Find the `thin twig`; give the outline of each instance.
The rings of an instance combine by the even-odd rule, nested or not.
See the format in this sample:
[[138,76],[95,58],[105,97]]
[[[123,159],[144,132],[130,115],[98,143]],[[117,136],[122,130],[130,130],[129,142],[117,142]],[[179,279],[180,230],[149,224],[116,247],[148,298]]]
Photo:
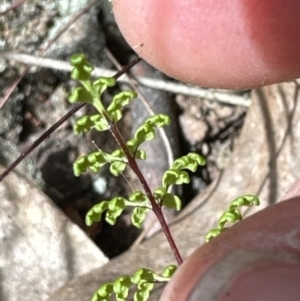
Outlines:
[[70,117],[76,112],[84,106],[86,104],[81,104],[73,108],[57,122],[53,125],[44,133],[32,144],[9,166],[0,176],[0,182],[26,157],[49,136],[62,124]]
[[4,11],[2,12],[0,12],[0,16],[2,16],[6,14],[10,11],[14,9],[24,3],[26,0],[20,0],[18,1],[17,1],[14,3]]
[[7,100],[13,92],[16,87],[17,87],[20,82],[26,75],[29,71],[29,69],[31,68],[27,67],[20,76],[17,77],[9,87],[6,92],[4,96],[0,99],[0,110],[6,102]]
[[142,60],[140,59],[142,58],[138,57],[135,59],[127,65],[125,66],[120,70],[113,76],[112,77],[116,79],[120,78],[121,77],[129,70],[135,65]]
[[[167,91],[168,92],[203,98],[210,100],[238,106],[249,107],[251,103],[251,99],[249,98],[237,95],[233,95],[225,91],[219,90],[212,90],[190,85],[147,77],[137,77],[134,79],[130,79],[136,84],[140,84],[150,88]],[[19,53],[0,52],[0,56],[7,59],[30,65],[64,71],[71,71],[71,67],[69,63],[64,61],[45,58]],[[115,71],[96,67],[92,75],[96,77],[103,76],[112,77]],[[124,76],[118,79],[123,82],[129,83],[129,79]]]

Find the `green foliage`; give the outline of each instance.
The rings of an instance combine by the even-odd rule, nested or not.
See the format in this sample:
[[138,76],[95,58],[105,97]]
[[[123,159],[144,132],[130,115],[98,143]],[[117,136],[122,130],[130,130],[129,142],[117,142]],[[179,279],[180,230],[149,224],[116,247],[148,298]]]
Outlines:
[[115,225],[117,217],[119,217],[124,209],[127,207],[134,207],[131,220],[134,226],[140,228],[145,218],[146,214],[151,208],[151,204],[149,200],[143,192],[138,191],[133,193],[129,196],[129,200],[119,196],[113,198],[109,201],[105,200],[93,206],[88,212],[86,216],[86,224],[89,226],[93,224],[93,222],[100,222],[102,214],[106,211],[106,215],[105,220],[111,225]]
[[126,166],[127,160],[123,152],[119,148],[110,154],[104,152],[100,150],[89,154],[90,155],[84,155],[80,157],[74,162],[73,167],[74,174],[77,176],[81,175],[81,173],[86,172],[87,169],[89,169],[95,173],[99,171],[101,167],[108,163],[110,164],[110,172],[115,176],[120,175],[124,170]]
[[[132,193],[129,197],[129,201],[121,197],[116,197],[109,201],[103,201],[96,205],[87,213],[86,220],[86,224],[90,225],[94,222],[99,222],[101,219],[101,215],[107,210],[105,219],[109,224],[114,225],[117,217],[121,214],[125,207],[136,207],[133,211],[131,220],[133,225],[140,228],[145,218],[147,212],[152,208],[151,203],[146,194],[140,191]],[[165,172],[162,182],[163,186],[155,190],[153,194],[156,201],[159,206],[165,206],[171,209],[181,210],[181,201],[179,197],[167,191],[170,185],[176,184],[189,183],[190,179],[188,173],[182,169],[185,169],[195,171],[198,165],[205,165],[205,159],[196,153],[190,153],[189,154],[178,159],[177,159],[169,170]],[[76,160],[74,166],[74,170],[75,174],[79,174],[89,168],[95,172],[107,162],[107,155],[102,152],[91,153],[89,156],[83,156]],[[110,162],[113,160],[120,160],[125,155],[121,152],[119,152],[117,157],[110,155]],[[115,161],[116,162],[124,164],[115,171],[117,176],[125,167],[125,163],[119,161]],[[116,199],[121,200],[117,204]]]
[[[100,132],[110,130],[120,146],[110,154],[101,150],[96,151],[78,158],[73,165],[74,173],[77,177],[89,169],[96,173],[107,163],[111,173],[115,176],[119,176],[129,164],[133,169],[137,167],[135,159],[146,160],[146,152],[138,148],[145,142],[154,139],[156,135],[156,128],[170,125],[170,118],[163,114],[158,114],[147,119],[136,131],[132,139],[126,142],[119,137],[119,133],[116,126],[117,122],[122,118],[122,110],[138,95],[133,91],[123,91],[115,95],[107,109],[102,102],[101,97],[107,88],[116,85],[116,79],[101,77],[92,82],[91,74],[95,67],[88,62],[83,54],[76,54],[71,57],[72,72],[71,77],[79,82],[82,86],[74,88],[69,98],[70,103],[83,102],[93,105],[98,112],[97,114],[82,117],[77,120],[73,128],[76,134],[86,133],[93,129]],[[162,186],[152,191],[135,191],[127,199],[118,195],[109,200],[104,200],[94,206],[89,211],[86,216],[86,224],[91,225],[95,222],[99,222],[105,212],[105,219],[110,225],[114,225],[117,219],[126,208],[133,207],[131,220],[133,225],[140,228],[149,210],[161,210],[162,205],[175,210],[181,210],[181,201],[179,197],[169,192],[169,188],[173,185],[179,185],[191,182],[188,172],[195,172],[198,167],[206,164],[205,159],[196,153],[190,153],[185,156],[175,160],[170,169],[165,172],[162,178]],[[93,296],[92,301],[110,301],[114,294],[116,301],[126,301],[130,289],[135,288],[134,301],[146,301],[156,282],[167,282],[176,270],[176,266],[170,265],[159,275],[148,269],[139,269],[132,277],[128,276],[119,277],[116,281],[102,285]],[[218,235],[226,229],[226,222],[234,223],[243,219],[239,209],[243,206],[259,205],[258,197],[250,195],[246,195],[233,200],[219,219],[217,228],[210,230],[205,237],[207,242]],[[144,182],[140,180],[145,188]]]
[[70,60],[73,67],[71,74],[71,78],[80,81],[88,81],[90,78],[92,71],[94,70],[94,66],[88,62],[87,62],[86,58],[84,54],[80,53],[81,54],[76,54],[72,55]]
[[[70,103],[83,102],[93,105],[98,112],[97,114],[83,116],[77,120],[74,126],[74,133],[79,134],[86,133],[93,129],[100,132],[110,130],[121,147],[110,153],[99,150],[80,157],[73,164],[74,173],[77,177],[89,169],[93,172],[99,172],[104,165],[109,164],[109,170],[115,176],[122,174],[127,165],[136,166],[135,159],[146,160],[146,152],[139,148],[143,143],[156,138],[156,129],[170,124],[170,118],[163,114],[158,114],[147,119],[136,131],[132,139],[126,142],[116,137],[118,133],[113,130],[118,122],[122,117],[122,110],[138,95],[133,91],[123,91],[115,95],[107,109],[100,98],[106,89],[116,84],[115,78],[101,77],[92,82],[91,77],[94,66],[88,62],[83,54],[76,54],[71,57],[71,63],[72,67],[71,78],[79,82],[82,86],[74,88],[69,98]],[[117,219],[126,208],[133,207],[131,219],[133,225],[140,228],[149,210],[161,210],[162,205],[175,210],[181,210],[181,201],[179,197],[169,192],[169,188],[173,185],[179,185],[191,182],[188,172],[195,172],[198,167],[206,164],[205,159],[197,153],[190,153],[176,160],[169,169],[165,172],[162,178],[162,186],[152,191],[135,191],[127,199],[121,196],[116,196],[109,200],[104,200],[93,206],[86,215],[86,224],[90,226],[95,222],[99,222],[105,213],[105,219],[110,225],[114,225]],[[116,281],[104,284],[93,294],[92,301],[109,301],[113,297],[118,301],[124,301],[128,298],[130,290],[135,289],[134,301],[145,301],[149,298],[150,292],[154,288],[154,284],[169,281],[177,268],[173,264],[166,267],[160,276],[150,269],[140,268],[132,277],[128,276],[119,277]],[[205,239],[209,241],[224,231],[227,223],[235,223],[243,219],[240,210],[242,206],[250,207],[259,204],[258,197],[251,195],[246,195],[237,198],[231,202],[229,206],[219,219],[218,226],[207,233]]]
[[[69,98],[70,103],[83,102],[93,105],[98,113],[91,115],[83,116],[77,120],[74,126],[74,133],[81,134],[94,130],[101,132],[110,130],[120,147],[110,153],[99,150],[80,157],[73,164],[74,175],[79,176],[88,170],[97,173],[104,165],[109,164],[109,170],[115,176],[122,174],[128,164],[135,172],[138,167],[135,160],[146,160],[146,152],[139,147],[146,141],[150,141],[156,137],[156,129],[170,124],[170,118],[163,114],[158,114],[147,119],[135,132],[133,138],[126,142],[120,137],[116,122],[122,119],[122,110],[138,95],[133,91],[122,91],[114,96],[109,106],[106,108],[101,99],[102,95],[106,89],[116,84],[115,78],[101,77],[92,82],[91,74],[94,69],[83,54],[76,54],[71,57],[72,72],[71,77],[79,82],[82,86],[74,88]],[[86,215],[86,224],[90,226],[95,222],[99,222],[103,217],[110,225],[114,225],[119,217],[126,208],[133,207],[131,219],[133,225],[140,228],[149,210],[154,210],[155,213],[160,212],[162,206],[177,210],[181,210],[181,201],[179,197],[169,192],[169,188],[173,185],[179,185],[190,182],[189,172],[195,172],[198,167],[205,165],[205,158],[195,153],[190,153],[185,156],[175,160],[170,169],[165,172],[162,179],[162,186],[152,191],[147,190],[143,181],[139,178],[146,192],[136,190],[127,198],[116,196],[109,200],[104,200],[93,206]],[[149,269],[140,269],[132,276],[122,276],[115,281],[102,285],[94,295],[91,301],[107,301],[114,297],[117,301],[126,300],[130,289],[135,288],[134,301],[146,301],[156,282],[167,282],[176,270],[175,265],[170,265],[159,275]],[[229,208],[219,221],[218,231],[222,230],[226,222],[240,219],[238,207],[252,202],[247,196],[242,200],[238,199],[231,203]]]
[[132,286],[136,288],[134,295],[134,301],[146,301],[149,297],[151,291],[154,287],[154,284],[157,283],[168,282],[176,270],[176,265],[168,265],[160,275],[156,274],[154,271],[144,268],[139,269],[132,277],[128,276],[121,276],[114,282],[107,283],[103,285],[95,292],[93,296],[92,301],[108,301],[112,298],[114,293],[116,301],[125,301],[129,295],[129,291]]
[[108,108],[107,109],[109,115],[111,119],[115,122],[119,121],[122,117],[122,111],[123,107],[127,106],[130,102],[132,100],[137,97],[137,94],[133,91],[122,91],[114,96],[112,101]]
[[104,117],[100,114],[97,114],[93,115],[85,115],[78,119],[75,124],[73,129],[74,129],[75,134],[87,133],[88,132],[93,128],[100,132],[101,131],[103,131],[108,130],[108,126],[107,122]]
[[206,162],[204,158],[198,154],[194,153],[190,153],[187,155],[182,157],[175,160],[171,168],[164,173],[162,181],[162,186],[167,189],[170,186],[176,184],[176,185],[180,185],[184,183],[189,183],[190,179],[188,173],[183,169],[189,170],[193,172],[195,172],[199,165],[203,167],[206,163]]
[[242,220],[242,216],[240,210],[241,207],[244,206],[249,207],[253,206],[257,206],[260,204],[259,200],[256,196],[252,195],[245,195],[235,199],[230,203],[228,208],[227,209],[221,216],[219,219],[217,228],[215,228],[209,231],[205,236],[206,243],[212,239],[222,233],[227,228],[225,227],[226,223],[230,222],[231,223],[235,223]]
[[130,150],[134,150],[138,148],[143,142],[151,140],[155,138],[156,137],[155,132],[155,127],[162,127],[170,124],[170,120],[169,116],[162,114],[159,114],[152,116],[145,121],[144,124],[139,127],[136,131],[134,135],[134,138],[128,141],[127,145]]
[[[109,87],[115,86],[116,82],[114,78],[101,77],[97,79],[93,82],[91,80],[91,74],[94,68],[86,59],[84,54],[81,53],[72,55],[70,60],[73,67],[71,74],[71,78],[76,80],[81,83],[82,87],[77,87],[72,90],[69,100],[71,103],[82,102],[92,104],[99,112],[101,117],[106,111],[101,101],[101,97],[105,90]],[[112,120],[116,122],[122,117],[121,108],[129,103],[132,99],[136,97],[136,93],[131,91],[123,91],[115,96],[108,110],[111,114],[110,116]],[[82,126],[84,126],[84,118],[80,121]],[[89,127],[87,124],[87,128],[93,127],[92,123]],[[91,122],[92,118],[87,121]]]
[[[82,117],[77,120],[74,126],[74,132],[77,134],[86,133],[92,129],[99,131],[110,130],[110,124],[114,124],[122,118],[122,109],[129,104],[131,100],[137,96],[135,92],[131,91],[124,91],[115,95],[107,109],[103,105],[101,99],[102,93],[109,87],[115,84],[114,78],[100,78],[93,82],[91,80],[91,74],[94,68],[86,59],[83,54],[76,54],[71,57],[71,63],[73,67],[71,76],[80,82],[82,86],[74,89],[70,97],[70,102],[86,102],[91,104],[98,110],[98,114]],[[115,224],[117,218],[126,207],[135,207],[132,216],[132,222],[136,227],[140,227],[149,209],[152,209],[151,203],[146,195],[142,192],[132,193],[128,200],[118,196],[109,201],[105,200],[94,206],[88,213],[86,219],[86,223],[90,225],[101,220],[101,215],[106,211],[106,221],[111,224]],[[154,199],[160,207],[165,206],[172,209],[181,210],[181,201],[179,197],[168,192],[168,188],[174,184],[179,185],[190,181],[189,176],[186,170],[195,171],[198,166],[205,164],[205,160],[198,154],[191,153],[178,159],[177,159],[169,170],[165,172],[162,181],[162,186],[153,192]],[[115,176],[119,176],[124,170],[129,162],[127,156],[122,149],[117,149],[110,154],[100,150],[91,153],[80,157],[73,163],[74,175],[79,176],[88,169],[95,173],[99,172],[104,165],[109,164],[111,173]],[[170,124],[170,118],[166,115],[162,114],[158,114],[147,119],[136,131],[133,138],[126,142],[126,146],[131,156],[135,159],[146,160],[146,154],[144,150],[138,149],[143,142],[154,139],[156,135],[155,131],[157,127],[162,127]]]

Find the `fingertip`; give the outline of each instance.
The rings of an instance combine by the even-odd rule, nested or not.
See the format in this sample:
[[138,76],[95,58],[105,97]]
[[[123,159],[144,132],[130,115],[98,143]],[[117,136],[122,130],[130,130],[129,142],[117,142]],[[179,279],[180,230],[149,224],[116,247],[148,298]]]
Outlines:
[[[293,264],[299,265],[300,249],[300,228],[299,223],[300,197],[281,202],[267,208],[249,217],[228,229],[210,242],[199,247],[190,257],[185,260],[166,287],[160,301],[169,301],[173,300],[182,301],[187,301],[192,292],[199,284],[208,272],[213,271],[210,275],[211,282],[215,282],[210,291],[211,294],[218,293],[225,283],[216,275],[216,271],[227,279],[229,284],[236,274],[241,272],[245,258],[251,258],[250,263],[259,262],[265,262],[264,258],[272,260],[276,254],[283,254],[281,258],[289,260],[289,256],[294,260]],[[240,264],[238,264],[237,256],[240,256]],[[236,263],[228,264],[228,262],[234,262],[236,259]],[[247,256],[242,255],[246,252]],[[222,263],[225,259],[225,265]]]
[[283,0],[224,0],[218,3],[204,0],[179,1],[167,0],[145,0],[141,1],[125,0],[114,0],[114,12],[121,30],[127,40],[137,53],[150,63],[167,74],[183,81],[208,87],[237,89],[238,88],[249,88],[291,79],[300,76],[300,33],[298,29],[300,25],[300,1],[287,2]]
[[246,250],[237,250],[232,253],[215,264],[200,278],[188,297],[186,301],[210,300],[221,301],[273,301],[298,300],[300,293],[300,286],[298,285],[300,277],[300,263],[299,256],[286,252],[259,251],[257,250],[248,249]]

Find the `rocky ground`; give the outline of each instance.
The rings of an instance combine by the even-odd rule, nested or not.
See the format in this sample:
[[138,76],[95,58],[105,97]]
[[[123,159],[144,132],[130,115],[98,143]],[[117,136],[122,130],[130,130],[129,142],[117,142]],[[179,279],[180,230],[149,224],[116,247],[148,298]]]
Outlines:
[[[87,229],[82,219],[85,212],[98,200],[108,198],[113,195],[128,192],[127,183],[113,178],[106,172],[101,177],[89,174],[77,179],[72,173],[72,162],[78,155],[94,149],[93,140],[102,149],[112,149],[115,145],[110,136],[97,137],[93,134],[86,137],[73,136],[71,127],[74,120],[73,116],[29,156],[32,171],[37,176],[44,191],[65,211],[68,216],[82,227],[97,241],[104,241],[100,234],[104,229]],[[154,92],[156,101],[168,103],[169,111],[176,110],[174,124],[178,126],[172,134],[177,136],[177,155],[182,155],[190,151],[195,151],[205,156],[208,162],[207,166],[192,177],[193,181],[189,189],[190,193],[183,197],[186,203],[203,188],[210,184],[227,164],[246,113],[246,107],[229,105],[208,99],[173,93],[161,93],[148,88],[147,95],[148,102]],[[72,107],[67,101],[68,94],[73,83],[68,78],[68,74],[49,69],[33,67],[16,88],[1,110],[1,130],[2,146],[10,144],[10,147],[16,149],[15,155],[4,149],[1,153],[9,152],[2,159],[3,165],[13,161],[18,151],[22,152],[29,146],[47,129],[63,116]],[[128,62],[131,52],[118,31],[108,8],[99,4],[87,15],[75,23],[73,27],[65,32],[59,40],[46,52],[45,56],[66,61],[72,53],[83,51],[87,54],[89,60],[101,67],[112,68],[112,63],[104,53],[106,47],[119,59],[120,64]],[[72,13],[80,8],[78,3],[74,4],[70,3],[68,8],[49,1],[26,1],[22,5],[2,16],[2,30],[1,40],[2,50],[36,55],[40,48],[69,20]],[[23,72],[26,65],[2,59],[1,89],[3,96],[14,79]],[[105,241],[103,248],[109,257],[117,255],[131,244],[123,242],[118,248],[115,241],[121,241],[117,238],[110,243]],[[131,117],[130,107],[121,128],[125,129],[125,136],[129,137],[132,128],[141,121]],[[167,79],[153,70],[148,70],[148,75]],[[158,145],[163,153],[164,145],[161,141]],[[2,4],[3,11],[9,2]],[[120,226],[122,238],[124,225]],[[113,245],[116,250],[109,250]],[[249,95],[244,91],[245,98]]]
[[[84,215],[93,204],[116,195],[131,192],[124,178],[118,179],[110,176],[106,169],[98,175],[89,173],[77,179],[73,174],[72,163],[77,156],[99,147],[110,151],[116,146],[110,136],[93,133],[77,138],[72,131],[75,118],[85,113],[91,112],[91,108],[85,108],[82,112],[76,113],[76,117],[72,117],[38,147],[17,169],[19,176],[24,177],[35,187],[47,194],[54,203],[75,223],[80,226],[109,258],[119,255],[129,248],[140,233],[129,225],[129,212],[125,214],[115,227],[100,223],[90,229],[84,225]],[[230,162],[231,155],[236,145],[249,105],[250,91],[231,92],[215,91],[206,91],[215,93],[214,97],[198,97],[172,91],[165,92],[148,87],[140,86],[139,88],[155,112],[159,113],[163,110],[172,116],[173,125],[167,132],[173,155],[166,150],[166,145],[159,135],[154,147],[147,146],[147,151],[152,154],[157,166],[144,167],[150,175],[149,180],[155,186],[163,171],[161,167],[166,167],[168,158],[172,155],[178,156],[193,151],[203,155],[207,160],[207,166],[191,176],[191,185],[179,192],[186,205],[205,188],[218,179]],[[5,102],[0,110],[0,164],[7,166],[45,131],[73,107],[67,102],[68,94],[75,83],[69,79],[69,73],[57,70],[55,64],[46,68],[34,66],[18,56],[9,59],[0,53],[0,84],[2,101],[14,81],[30,66],[28,73],[13,90],[12,94]],[[42,49],[81,8],[89,4],[82,1],[73,1],[27,0],[14,9],[0,15],[0,51],[7,53],[24,53],[39,57]],[[126,64],[133,54],[116,27],[108,3],[100,2],[78,20],[45,52],[44,57],[67,62],[72,53],[84,52],[92,63],[105,69],[114,69],[114,65],[106,53],[111,52],[120,64]],[[120,124],[124,137],[129,138],[132,132],[141,122],[140,117],[148,115],[147,111],[137,100],[126,112],[124,120]],[[134,69],[135,76],[144,75],[176,85],[180,84],[143,63]],[[4,0],[0,5],[0,13],[8,8],[13,2]],[[221,101],[225,99],[240,99],[240,105],[227,104]],[[132,186],[137,184],[132,175],[128,173]],[[116,89],[128,87],[122,82]],[[170,220],[175,219],[171,213]]]

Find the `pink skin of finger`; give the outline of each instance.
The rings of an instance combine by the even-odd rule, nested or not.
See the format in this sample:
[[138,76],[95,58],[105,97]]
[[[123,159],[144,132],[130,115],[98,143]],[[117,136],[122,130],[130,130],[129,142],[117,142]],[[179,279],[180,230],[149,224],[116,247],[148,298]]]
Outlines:
[[300,1],[272,0],[225,0],[221,1],[205,0],[145,0],[141,1],[131,0],[113,0],[113,10],[120,28],[125,38],[138,54],[152,65],[169,75],[182,81],[207,87],[218,88],[240,89],[253,87],[290,80],[300,76]]
[[253,249],[236,250],[215,263],[199,279],[186,300],[191,301],[205,300],[222,301],[236,301],[240,300],[247,301],[274,301],[299,300],[300,260],[298,256],[288,252],[276,251],[260,251]]
[[[300,196],[269,207],[226,230],[223,234],[197,249],[180,267],[164,291],[160,301],[190,301],[199,300],[204,301],[208,300],[215,301],[236,301],[240,300],[255,301],[270,301],[299,300],[300,288],[298,284],[300,280],[300,225],[299,221],[300,203]],[[287,295],[291,299],[286,299]]]

